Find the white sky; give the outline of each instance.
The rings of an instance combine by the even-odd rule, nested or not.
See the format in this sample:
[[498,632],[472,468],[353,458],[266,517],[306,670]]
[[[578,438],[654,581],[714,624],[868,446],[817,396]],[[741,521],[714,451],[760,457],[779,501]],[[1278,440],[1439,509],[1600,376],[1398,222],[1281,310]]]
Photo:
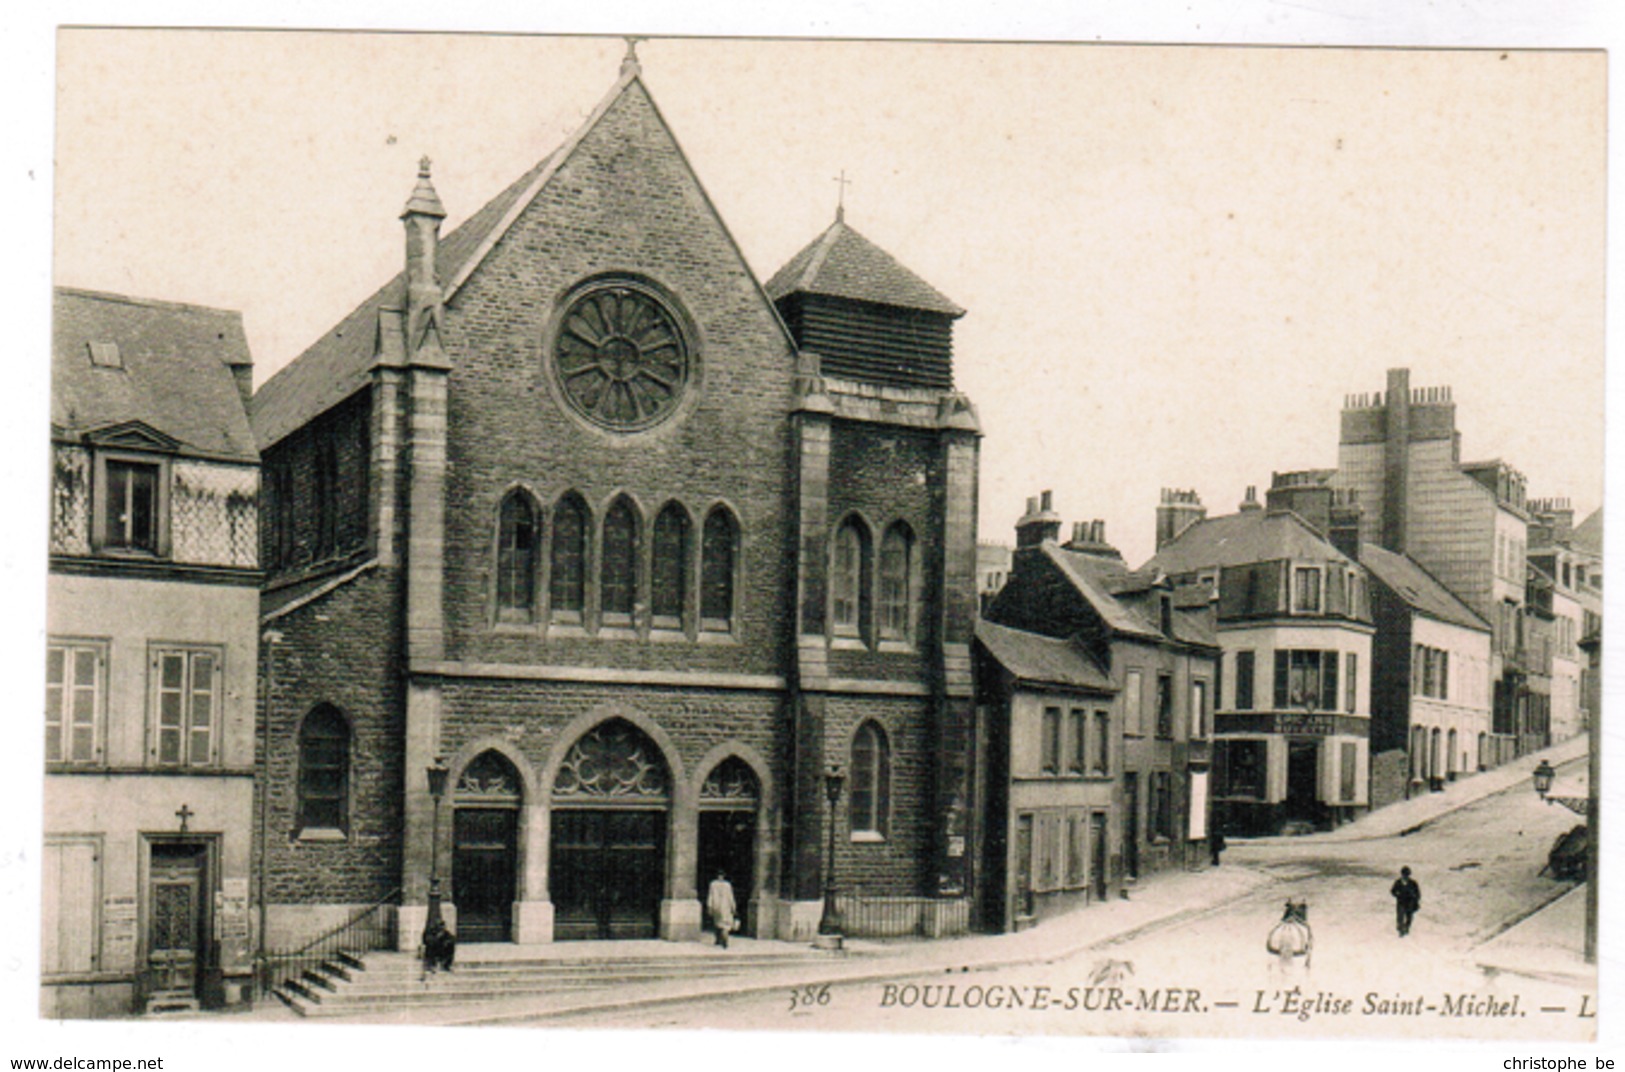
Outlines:
[[[659,40],[640,46],[646,81],[751,266],[764,280],[830,222],[841,169],[849,176],[848,221],[970,311],[956,328],[956,379],[978,405],[984,426],[981,536],[1007,541],[1026,496],[1051,487],[1067,520],[1099,517],[1133,563],[1147,558],[1159,487],[1195,487],[1218,514],[1275,470],[1334,465],[1342,395],[1382,389],[1387,367],[1410,365],[1413,385],[1452,385],[1468,458],[1501,455],[1528,474],[1532,495],[1571,497],[1583,514],[1602,502],[1605,63],[1602,53],[1481,52]],[[612,38],[80,30],[59,35],[55,282],[242,309],[262,382],[400,267],[399,215],[425,152],[454,226],[554,147],[612,85],[624,44]]]

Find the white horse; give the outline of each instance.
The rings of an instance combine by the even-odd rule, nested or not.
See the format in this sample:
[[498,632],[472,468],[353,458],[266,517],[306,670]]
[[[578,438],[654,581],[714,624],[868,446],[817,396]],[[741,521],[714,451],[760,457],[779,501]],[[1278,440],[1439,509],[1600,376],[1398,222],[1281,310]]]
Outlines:
[[1310,966],[1312,951],[1312,933],[1307,920],[1307,902],[1288,900],[1281,920],[1270,931],[1266,941],[1266,950],[1276,957],[1275,968],[1283,974],[1294,974],[1300,965],[1306,972]]

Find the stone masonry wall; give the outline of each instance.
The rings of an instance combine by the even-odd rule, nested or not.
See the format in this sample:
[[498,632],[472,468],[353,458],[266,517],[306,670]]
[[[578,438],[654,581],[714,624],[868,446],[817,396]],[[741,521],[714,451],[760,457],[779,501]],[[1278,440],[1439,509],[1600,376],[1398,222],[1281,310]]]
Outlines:
[[[446,545],[447,658],[481,661],[783,674],[788,660],[790,443],[788,422],[794,361],[788,340],[639,84],[632,85],[585,136],[551,182],[447,305],[446,337],[453,364],[450,381]],[[624,491],[637,505],[643,563],[637,620],[646,627],[650,526],[665,502],[676,499],[689,511],[695,556],[705,513],[716,503],[728,505],[740,524],[741,546],[733,642],[717,644],[561,635],[559,630],[491,628],[494,530],[500,498],[513,486],[527,487],[548,511],[568,489],[581,493],[590,508],[588,630],[591,634],[597,536],[611,499]],[[649,431],[621,436],[590,427],[561,404],[549,368],[550,342],[562,300],[582,281],[602,274],[650,281],[690,320],[695,368],[679,413]]]
[[[269,732],[267,844],[269,873],[268,904],[367,904],[386,895],[400,883],[404,740],[401,676],[397,577],[393,571],[373,569],[268,625],[282,635],[280,644],[265,645],[260,682],[261,717]],[[299,725],[307,714],[321,702],[337,707],[351,727],[348,827],[344,840],[314,840],[300,835],[297,819]]]

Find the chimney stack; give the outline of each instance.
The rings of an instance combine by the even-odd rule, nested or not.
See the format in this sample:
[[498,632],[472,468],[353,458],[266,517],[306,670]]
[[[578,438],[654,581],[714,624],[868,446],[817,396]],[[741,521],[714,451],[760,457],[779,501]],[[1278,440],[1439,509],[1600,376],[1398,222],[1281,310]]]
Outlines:
[[1247,485],[1245,492],[1245,497],[1238,507],[1239,512],[1249,512],[1261,510],[1263,506],[1258,502],[1256,485]]
[[1105,521],[1099,519],[1073,523],[1072,537],[1064,546],[1066,550],[1122,561],[1122,556],[1119,550],[1106,541]]
[[1161,491],[1161,500],[1156,512],[1156,549],[1160,549],[1177,538],[1192,525],[1206,519],[1206,511],[1196,491],[1164,488]]
[[1016,536],[1017,548],[1036,547],[1046,540],[1057,540],[1061,529],[1061,518],[1053,511],[1052,491],[1044,490],[1039,497],[1029,497],[1026,513],[1016,524]]
[[1408,524],[1409,464],[1409,449],[1411,438],[1411,394],[1408,368],[1387,370],[1387,401],[1385,418],[1383,465],[1383,499],[1379,528],[1381,545],[1397,553],[1405,553]]

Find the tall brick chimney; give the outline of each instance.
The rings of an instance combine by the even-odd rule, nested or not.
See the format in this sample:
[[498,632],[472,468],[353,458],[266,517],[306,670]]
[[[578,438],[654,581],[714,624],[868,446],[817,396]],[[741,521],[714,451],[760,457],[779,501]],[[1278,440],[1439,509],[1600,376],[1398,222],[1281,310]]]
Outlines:
[[1193,524],[1205,520],[1206,512],[1197,491],[1163,488],[1161,492],[1161,501],[1156,510],[1156,546],[1158,550],[1174,540]]
[[1409,385],[1409,369],[1388,369],[1383,454],[1383,504],[1380,521],[1380,542],[1385,548],[1398,553],[1405,553],[1408,507],[1409,450],[1411,435],[1411,393]]
[[1029,497],[1026,513],[1016,524],[1017,549],[1037,546],[1046,540],[1057,540],[1062,526],[1061,518],[1053,511],[1052,492],[1046,489],[1037,497]]

